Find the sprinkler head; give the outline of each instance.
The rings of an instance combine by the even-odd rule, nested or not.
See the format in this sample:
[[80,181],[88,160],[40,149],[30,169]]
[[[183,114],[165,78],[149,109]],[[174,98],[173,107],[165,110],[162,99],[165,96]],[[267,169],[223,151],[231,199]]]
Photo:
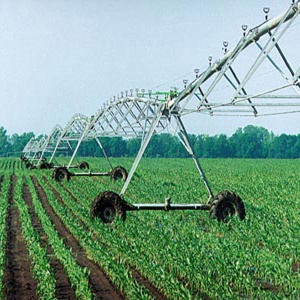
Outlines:
[[241,26],[243,31],[243,35],[245,38],[246,34],[246,31],[248,27],[247,25],[243,25]]
[[270,12],[270,8],[269,7],[265,7],[264,6],[263,11],[265,14],[265,19],[267,22],[268,18],[268,13]]
[[222,48],[226,54],[227,51],[227,48],[229,44],[227,41],[224,41],[223,44],[224,48]]
[[184,88],[186,88],[188,81],[189,80],[185,79],[183,80]]

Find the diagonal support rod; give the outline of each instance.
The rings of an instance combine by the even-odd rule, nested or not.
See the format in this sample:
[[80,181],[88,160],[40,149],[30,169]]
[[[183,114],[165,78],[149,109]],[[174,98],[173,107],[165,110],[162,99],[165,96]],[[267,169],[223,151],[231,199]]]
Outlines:
[[150,140],[153,135],[157,125],[159,122],[162,116],[163,112],[163,106],[165,105],[161,105],[159,110],[156,115],[152,121],[152,123],[149,129],[145,135],[143,141],[142,139],[141,145],[139,151],[131,168],[127,178],[120,193],[121,198],[122,197],[126,191],[134,173],[144,153],[146,148],[148,145]]
[[[267,57],[270,62],[274,67],[280,74],[283,78],[283,79],[287,81],[287,83],[292,84],[292,80],[289,79],[284,73],[281,69],[275,62],[268,53]],[[263,51],[263,48],[257,41],[256,44],[261,51]],[[296,87],[294,86],[292,86],[292,87],[299,96],[300,94]],[[294,73],[292,70],[291,72],[294,77]],[[279,48],[278,44],[279,43],[274,44],[277,45]]]
[[186,98],[190,99],[194,93],[196,89],[206,81],[214,74],[223,68],[226,64],[229,65],[231,60],[235,58],[240,52],[254,42],[267,33],[283,23],[288,21],[292,19],[298,15],[300,7],[300,1],[297,1],[284,13],[274,18],[269,20],[254,28],[250,30],[248,34],[241,40],[233,50],[227,51],[225,55],[219,60],[214,63],[202,74],[192,82],[174,99],[168,103],[168,107],[173,110],[175,110],[177,105],[181,102]]
[[187,132],[181,119],[179,115],[174,115],[177,124],[179,129],[179,133],[177,133],[179,139],[188,152],[191,156],[194,161],[194,162],[202,180],[209,194],[209,198],[208,203],[214,197],[208,181],[202,168],[198,159],[195,154],[192,146],[189,139]]
[[[287,11],[270,37],[268,41],[262,50],[252,66],[245,76],[243,80],[237,89],[235,93],[232,98],[233,103],[236,98],[249,80],[256,71],[259,66],[260,66],[267,56],[275,46],[275,43],[277,43],[286,31],[290,26],[297,16],[299,12],[295,13],[287,22],[288,17],[290,13],[293,9],[293,7],[291,7],[289,11]],[[280,29],[282,30],[280,32],[279,29]],[[281,29],[283,26],[284,28]]]
[[95,139],[101,149],[104,156],[110,167],[110,169],[113,169],[113,167],[109,159],[103,146],[98,137],[95,138]]
[[[237,75],[233,69],[231,65],[229,68],[229,69],[231,73],[235,79],[239,86],[241,83]],[[258,113],[258,112],[256,108],[254,107],[256,106],[251,106],[251,107],[253,110],[255,117]],[[243,95],[247,95],[247,93],[244,87],[243,86],[242,91],[245,94]],[[249,98],[248,97],[248,102],[251,103],[252,103],[251,99]]]
[[[274,38],[273,41],[274,43],[275,41],[275,46],[276,48],[283,60],[291,74],[293,76],[295,75],[293,70],[291,66],[285,56],[279,45],[275,40]],[[272,35],[271,32],[269,32],[267,33],[271,36]]]

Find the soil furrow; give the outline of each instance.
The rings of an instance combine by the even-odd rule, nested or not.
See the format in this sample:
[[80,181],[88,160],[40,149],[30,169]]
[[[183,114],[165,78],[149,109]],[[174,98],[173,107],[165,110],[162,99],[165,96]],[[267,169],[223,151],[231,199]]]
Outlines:
[[0,179],[0,193],[2,190],[2,185],[4,178],[4,176],[1,176]]
[[59,261],[55,256],[53,251],[51,247],[48,243],[48,239],[43,229],[40,221],[35,211],[33,206],[31,194],[27,185],[24,185],[22,191],[23,199],[27,205],[31,215],[32,223],[34,227],[39,233],[41,240],[41,246],[46,247],[51,267],[54,271],[54,275],[56,282],[56,297],[59,299],[76,299],[75,293],[75,289],[71,287],[69,279],[64,270],[62,265]]
[[[156,299],[166,299],[166,297],[149,281],[142,275],[139,272],[135,267],[135,266],[130,265],[130,269],[135,280],[141,285],[145,286],[146,289],[148,289],[152,296]],[[198,299],[210,300],[210,297],[205,293],[201,291],[197,290],[196,290],[193,296]],[[78,198],[73,194],[73,192],[63,185],[62,186],[62,187],[70,196],[75,202],[78,202]],[[188,281],[184,278],[178,277],[180,281],[184,283],[188,286],[189,285]],[[47,177],[43,177],[44,180],[47,181]]]
[[[92,292],[96,295],[96,299],[108,299],[106,300],[124,299],[124,297],[119,294],[116,289],[112,284],[98,265],[91,261],[86,257],[84,249],[80,245],[73,235],[68,230],[60,219],[55,213],[49,203],[45,192],[35,177],[31,177],[41,202],[48,215],[51,219],[54,224],[57,231],[64,239],[66,246],[72,248],[72,252],[76,258],[79,265],[88,268],[90,271],[90,283]],[[56,198],[60,198],[60,196],[56,190],[54,190]]]
[[[143,276],[139,273],[139,272],[134,266],[130,266],[130,270],[131,270],[133,276],[137,282],[141,285],[145,286],[145,287],[155,299],[166,299],[166,297],[149,281]],[[63,188],[70,196],[75,202],[79,202],[77,198],[69,189],[62,185]],[[44,176],[44,180],[46,180],[47,182],[47,180]]]
[[36,293],[37,283],[32,276],[30,270],[30,264],[29,255],[24,238],[22,236],[20,219],[18,210],[14,202],[14,191],[17,179],[14,174],[11,178],[11,185],[9,191],[9,198],[8,196],[9,206],[7,222],[8,226],[6,256],[7,262],[5,269],[4,282],[6,287],[5,291],[6,299],[38,299]]

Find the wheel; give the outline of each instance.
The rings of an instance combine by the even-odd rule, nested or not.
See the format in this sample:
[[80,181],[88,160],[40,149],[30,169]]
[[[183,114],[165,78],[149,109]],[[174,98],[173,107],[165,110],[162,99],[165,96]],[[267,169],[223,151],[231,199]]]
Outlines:
[[89,164],[87,162],[83,161],[84,162],[80,162],[78,165],[79,168],[82,169],[89,169]]
[[117,181],[115,180],[122,179],[124,182],[127,178],[128,174],[125,168],[121,166],[119,166],[115,167],[110,173],[110,177],[111,175],[112,180]]
[[51,168],[49,163],[47,162],[41,162],[38,168],[41,169],[50,169]]
[[244,205],[241,199],[238,195],[231,191],[223,191],[216,196],[213,201],[210,208],[210,215],[211,217],[215,217],[218,221],[226,221],[232,216],[237,216],[242,220],[245,218],[246,214]]
[[27,169],[31,170],[36,168],[32,163],[28,162],[26,162],[26,165],[25,165]]
[[70,180],[71,174],[65,167],[61,167],[57,168],[53,171],[52,178],[57,181],[60,182],[64,180],[64,179],[68,181]]
[[105,191],[98,195],[95,199],[92,204],[91,211],[91,218],[99,217],[104,223],[112,223],[117,217],[121,217],[122,220],[125,221],[126,215],[126,202],[117,194],[113,192],[109,191]]

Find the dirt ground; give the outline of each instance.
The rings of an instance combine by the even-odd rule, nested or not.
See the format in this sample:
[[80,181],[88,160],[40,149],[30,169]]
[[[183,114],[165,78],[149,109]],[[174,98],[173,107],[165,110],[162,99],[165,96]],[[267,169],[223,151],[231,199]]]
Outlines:
[[[11,184],[9,192],[9,207],[7,221],[8,226],[6,256],[6,263],[4,279],[5,287],[5,299],[39,299],[37,292],[37,282],[32,276],[30,269],[30,261],[28,252],[25,241],[22,235],[20,219],[18,210],[14,202],[14,192],[17,179],[14,174],[11,178]],[[90,286],[92,291],[97,299],[107,299],[111,300],[124,299],[124,297],[111,282],[109,278],[99,266],[88,258],[84,250],[58,217],[53,210],[49,203],[45,192],[33,175],[32,179],[40,201],[55,227],[56,231],[64,240],[66,246],[72,248],[72,252],[79,265],[90,269]],[[38,232],[41,238],[41,246],[46,247],[51,266],[54,271],[54,276],[56,280],[56,299],[76,299],[75,290],[71,285],[60,261],[55,257],[46,235],[43,229],[39,219],[34,210],[31,194],[27,185],[23,185],[22,194],[23,199],[27,205],[32,219],[33,226]],[[155,299],[166,299],[153,285],[144,278],[132,267],[132,273],[137,282],[146,287]],[[53,188],[53,191],[58,201],[61,201],[60,195]],[[78,200],[74,195],[74,201]]]

